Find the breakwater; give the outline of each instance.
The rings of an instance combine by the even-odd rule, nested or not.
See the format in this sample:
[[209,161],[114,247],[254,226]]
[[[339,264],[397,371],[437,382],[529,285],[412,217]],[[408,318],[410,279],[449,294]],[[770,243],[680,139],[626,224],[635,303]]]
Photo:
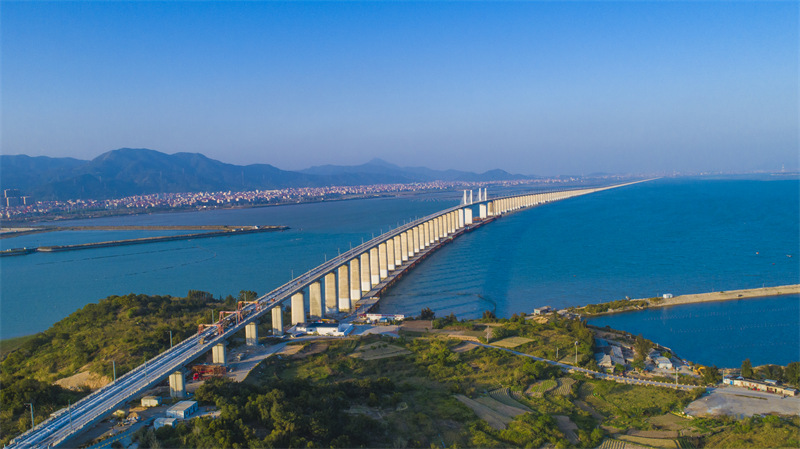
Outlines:
[[[565,309],[588,317],[593,316],[605,315],[649,309],[699,303],[735,300],[754,298],[800,294],[800,284],[757,288],[682,295],[670,297],[657,297],[627,300],[567,309]],[[597,311],[591,310],[601,308],[605,305],[610,306],[605,310]]]
[[175,230],[190,229],[194,230],[205,229],[223,229],[206,232],[166,236],[149,237],[70,245],[43,246],[34,248],[18,248],[1,251],[0,256],[13,256],[29,254],[35,252],[49,253],[121,246],[194,239],[238,235],[286,230],[288,226],[243,226],[239,227],[225,226],[124,226],[108,226],[106,227],[81,227],[61,228],[60,230],[68,229],[73,230]]

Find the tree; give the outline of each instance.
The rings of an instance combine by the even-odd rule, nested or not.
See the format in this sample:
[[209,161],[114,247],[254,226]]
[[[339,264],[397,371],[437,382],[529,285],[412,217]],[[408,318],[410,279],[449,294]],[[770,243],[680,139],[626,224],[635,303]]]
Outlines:
[[796,387],[800,387],[800,362],[790,362],[784,370],[784,377],[786,382]]
[[716,384],[723,380],[718,368],[715,365],[710,367],[706,367],[702,372],[703,381],[707,384]]
[[748,359],[746,359],[742,362],[741,371],[741,376],[747,378],[752,378],[753,374],[753,371],[751,362],[748,357]]
[[487,310],[483,312],[482,319],[485,321],[492,321],[496,320],[496,316],[494,312],[492,311]]
[[653,343],[642,336],[640,333],[635,339],[634,346],[636,353],[636,359],[644,360],[649,353],[653,346]]
[[420,319],[421,320],[431,320],[435,319],[435,312],[430,309],[430,308],[426,307],[421,310]]

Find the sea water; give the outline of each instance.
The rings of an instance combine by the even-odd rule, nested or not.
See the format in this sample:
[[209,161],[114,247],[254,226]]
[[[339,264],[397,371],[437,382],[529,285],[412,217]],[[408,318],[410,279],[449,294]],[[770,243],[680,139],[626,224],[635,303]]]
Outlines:
[[[415,268],[381,300],[381,311],[414,314],[429,306],[439,315],[454,312],[459,318],[473,318],[490,309],[502,317],[546,305],[564,307],[631,297],[635,298],[800,283],[799,180],[763,176],[757,179],[682,178],[657,180],[565,200],[514,213],[456,239]],[[0,334],[3,338],[39,331],[86,304],[112,294],[138,293],[184,295],[190,289],[206,290],[218,296],[232,294],[245,289],[265,293],[339,252],[409,220],[458,204],[460,193],[347,201],[260,208],[115,217],[73,222],[77,225],[188,225],[193,224],[288,225],[288,231],[48,254],[7,257],[0,260],[1,299]],[[788,335],[800,335],[797,313],[782,317]],[[695,341],[703,341],[712,321],[700,327],[686,320],[686,331],[695,332]],[[769,356],[770,344],[766,341],[757,349],[776,361],[778,350]],[[644,336],[655,339],[655,328]],[[796,351],[787,350],[791,358],[797,359]],[[730,338],[743,333],[730,332]],[[721,363],[697,359],[702,363]]]

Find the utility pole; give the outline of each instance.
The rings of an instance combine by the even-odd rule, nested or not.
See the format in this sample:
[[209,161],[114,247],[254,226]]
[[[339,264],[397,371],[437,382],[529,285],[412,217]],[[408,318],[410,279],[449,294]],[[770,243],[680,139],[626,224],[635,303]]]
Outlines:
[[578,342],[576,339],[575,344],[575,366],[579,365],[578,364]]
[[169,332],[170,338],[170,348],[174,347],[173,346],[173,337],[171,329]]
[[31,430],[35,429],[34,428],[34,419],[33,404],[31,403],[25,403],[25,405],[29,405],[30,406],[31,420]]
[[559,348],[560,347],[556,346],[556,363],[559,359],[558,355],[559,353]]
[[114,384],[116,381],[116,371],[115,362],[116,361],[112,360],[112,364],[113,374]]
[[73,426],[72,423],[71,404],[71,403],[70,399],[69,401],[68,399],[68,406],[69,418],[70,428],[71,430]]

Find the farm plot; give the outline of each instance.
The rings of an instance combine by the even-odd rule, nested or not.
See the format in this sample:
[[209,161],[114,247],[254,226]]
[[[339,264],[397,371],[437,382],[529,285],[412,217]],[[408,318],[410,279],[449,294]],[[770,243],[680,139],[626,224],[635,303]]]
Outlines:
[[358,358],[365,360],[375,360],[409,354],[412,353],[408,350],[401,347],[380,342],[377,342],[361,346],[354,351],[349,357]]
[[528,395],[533,397],[542,398],[545,393],[557,387],[558,385],[557,381],[550,379],[538,381],[533,384],[531,384],[525,392]]
[[518,406],[511,406],[501,402],[491,397],[486,396],[480,397],[474,400],[462,395],[455,395],[457,399],[475,412],[478,417],[486,421],[492,427],[498,430],[504,430],[513,418],[528,411],[520,408],[521,404]]
[[563,377],[558,379],[558,387],[554,390],[552,394],[563,396],[567,396],[570,394],[572,386],[577,382],[573,379],[568,377]]

